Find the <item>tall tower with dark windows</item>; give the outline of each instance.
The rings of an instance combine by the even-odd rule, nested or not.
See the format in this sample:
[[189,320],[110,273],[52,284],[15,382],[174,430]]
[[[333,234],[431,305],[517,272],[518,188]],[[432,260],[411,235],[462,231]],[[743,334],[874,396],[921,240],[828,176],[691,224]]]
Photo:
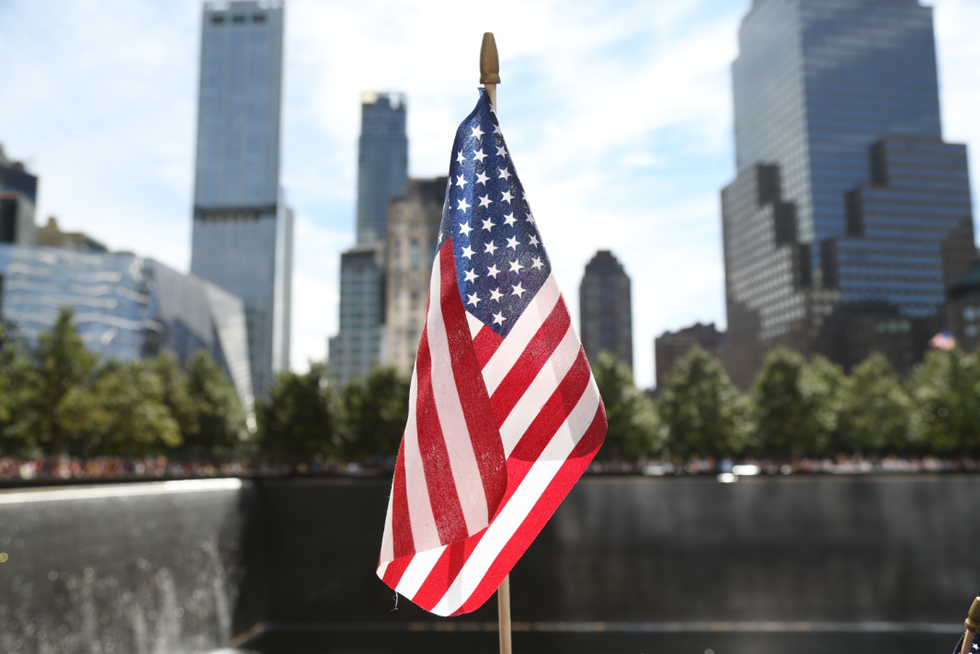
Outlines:
[[254,393],[260,398],[269,392],[275,372],[289,368],[293,214],[286,204],[280,182],[280,146],[284,17],[283,2],[274,1],[207,2],[203,6],[191,272],[240,297],[244,301]]
[[341,255],[339,333],[328,340],[328,358],[331,374],[339,383],[347,383],[352,377],[366,376],[374,365],[388,361],[385,322],[385,246],[390,202],[400,195],[408,182],[408,143],[406,131],[406,99],[404,94],[364,92],[361,99],[362,121],[358,150],[358,173],[356,231],[356,245]]
[[356,233],[357,245],[385,241],[388,202],[400,194],[408,181],[408,143],[406,129],[406,99],[404,94],[367,92],[362,95],[362,120],[358,151],[358,176]]
[[944,143],[941,132],[932,10],[913,0],[755,0],[739,29],[739,55],[732,67],[737,178],[721,192],[728,324],[724,358],[732,378],[743,388],[750,384],[768,348],[784,344],[807,354],[822,353],[848,368],[875,351],[883,352],[899,370],[906,370],[920,357],[930,336],[943,326],[944,292],[969,269],[974,258],[973,231],[965,146]]
[[601,250],[588,262],[580,287],[580,319],[581,341],[588,357],[594,362],[600,351],[608,351],[632,369],[633,361],[631,320],[631,288],[630,279],[622,265],[609,250]]

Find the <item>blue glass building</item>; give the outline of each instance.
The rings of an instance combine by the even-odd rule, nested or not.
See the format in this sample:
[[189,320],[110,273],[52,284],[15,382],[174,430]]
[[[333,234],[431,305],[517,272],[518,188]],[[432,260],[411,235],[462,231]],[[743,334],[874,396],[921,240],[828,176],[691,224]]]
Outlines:
[[53,327],[62,306],[73,309],[76,328],[88,347],[100,353],[103,359],[135,360],[170,351],[183,365],[199,349],[205,349],[230,378],[240,399],[251,414],[252,390],[244,307],[240,299],[201,279],[179,273],[158,262],[126,253],[90,253],[57,248],[26,247],[0,244],[1,318],[15,330],[16,336],[33,345],[40,333]]
[[338,334],[328,340],[328,360],[331,373],[338,382],[345,383],[352,377],[368,375],[372,365],[387,361],[385,337],[385,277],[384,246],[387,230],[389,203],[400,195],[408,181],[408,142],[406,132],[406,100],[404,94],[367,92],[362,95],[362,123],[358,151],[358,176],[356,230],[356,245],[341,255],[340,324]]
[[339,383],[347,383],[352,377],[367,376],[372,366],[381,362],[384,339],[384,251],[382,242],[352,247],[341,255],[339,326],[338,334],[328,340],[328,359],[331,376]]
[[286,205],[280,182],[280,149],[284,14],[282,1],[204,3],[203,7],[191,272],[240,297],[245,305],[253,389],[259,398],[267,395],[276,371],[289,368],[292,254],[292,212]]
[[945,289],[969,269],[975,254],[965,147],[942,142],[932,11],[912,0],[755,0],[739,31],[740,54],[732,66],[737,177],[722,193],[728,328],[725,357],[731,375],[743,388],[750,383],[767,349],[785,344],[808,354],[819,352],[848,367],[875,351],[883,351],[898,369],[907,369],[920,357],[929,336],[942,326]]
[[385,241],[388,204],[390,200],[398,196],[406,185],[408,176],[408,143],[406,131],[406,99],[402,93],[362,93],[362,123],[358,151],[358,177],[356,239],[358,245]]

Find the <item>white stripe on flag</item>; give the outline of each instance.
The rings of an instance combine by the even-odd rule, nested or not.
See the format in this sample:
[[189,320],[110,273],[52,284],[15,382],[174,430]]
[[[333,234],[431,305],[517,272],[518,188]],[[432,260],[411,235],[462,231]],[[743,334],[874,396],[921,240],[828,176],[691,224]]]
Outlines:
[[573,329],[570,324],[564,336],[538,374],[510,412],[500,429],[505,456],[509,456],[548,400],[549,400],[576,360],[582,347]]
[[[393,537],[392,514],[394,494],[393,489],[389,496],[389,500],[384,527],[380,560],[384,562],[383,566],[387,568],[387,562],[394,559],[393,544]],[[379,570],[379,576],[383,578],[383,570]]]
[[444,596],[431,611],[439,615],[447,616],[455,612],[476,589],[497,557],[526,519],[578,442],[593,422],[599,403],[599,394],[591,378],[590,383],[574,408],[522,481],[515,492],[490,525]]
[[400,594],[411,599],[417,593],[447,546],[441,546],[429,550],[417,552],[412,558],[395,589]]
[[436,409],[443,438],[449,458],[450,467],[466,526],[467,535],[471,535],[487,526],[489,519],[486,494],[483,485],[482,478],[456,385],[449,342],[439,300],[440,294],[438,282],[441,278],[440,260],[436,259],[433,265],[430,297],[434,299],[430,303],[426,332],[428,336],[431,364],[431,373]]
[[518,320],[513,329],[504,340],[483,369],[483,373],[488,394],[492,396],[495,391],[525,350],[528,344],[551,313],[561,296],[555,278],[552,273]]
[[441,542],[430,501],[418,439],[416,417],[417,395],[417,371],[415,371],[412,378],[409,401],[409,413],[404,436],[405,474],[406,491],[409,513],[408,518],[411,528],[415,552],[441,546]]
[[478,334],[482,329],[486,325],[467,310],[465,313],[470,331],[471,339],[475,339]]

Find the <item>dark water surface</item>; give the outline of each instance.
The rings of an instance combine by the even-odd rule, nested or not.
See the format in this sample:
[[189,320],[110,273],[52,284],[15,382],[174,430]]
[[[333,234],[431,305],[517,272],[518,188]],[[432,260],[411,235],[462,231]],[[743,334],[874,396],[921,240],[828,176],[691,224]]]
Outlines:
[[[980,593],[980,476],[923,476],[758,478],[725,485],[710,479],[584,478],[511,573],[515,651],[682,653],[790,652],[899,653],[951,651],[971,599]],[[391,480],[317,479],[238,479],[0,491],[0,625],[0,654],[94,653],[189,654],[230,646],[264,654],[315,652],[496,652],[495,602],[461,618],[439,619],[395,596],[374,574]]]

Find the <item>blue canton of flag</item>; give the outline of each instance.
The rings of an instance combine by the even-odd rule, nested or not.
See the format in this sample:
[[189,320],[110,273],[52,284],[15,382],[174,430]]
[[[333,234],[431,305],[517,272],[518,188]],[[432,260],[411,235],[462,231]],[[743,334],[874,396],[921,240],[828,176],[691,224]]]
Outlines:
[[550,262],[541,243],[535,222],[486,91],[482,89],[476,108],[461,124],[455,139],[440,234],[440,245],[451,237],[453,241],[459,290],[466,310],[502,337],[506,337],[518,319],[547,280],[551,270]]

